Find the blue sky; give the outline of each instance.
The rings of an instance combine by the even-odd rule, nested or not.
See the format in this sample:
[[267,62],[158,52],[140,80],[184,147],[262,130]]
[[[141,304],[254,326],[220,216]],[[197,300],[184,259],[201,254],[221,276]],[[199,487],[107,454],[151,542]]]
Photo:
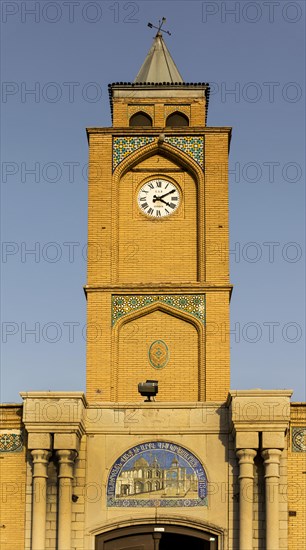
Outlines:
[[155,35],[146,25],[165,16],[172,35],[166,38],[168,47],[185,81],[211,83],[208,126],[233,126],[230,162],[231,281],[234,285],[231,307],[231,385],[232,389],[259,388],[293,388],[293,401],[305,400],[305,374],[304,339],[305,324],[304,267],[305,241],[305,5],[304,1],[286,2],[155,1],[117,2],[83,0],[62,2],[1,2],[1,175],[1,230],[2,244],[1,267],[1,401],[20,402],[19,391],[44,390],[85,390],[85,343],[86,303],[82,288],[86,281],[87,190],[86,174],[88,149],[85,128],[89,126],[107,126],[111,124],[107,85],[114,81],[133,81]]

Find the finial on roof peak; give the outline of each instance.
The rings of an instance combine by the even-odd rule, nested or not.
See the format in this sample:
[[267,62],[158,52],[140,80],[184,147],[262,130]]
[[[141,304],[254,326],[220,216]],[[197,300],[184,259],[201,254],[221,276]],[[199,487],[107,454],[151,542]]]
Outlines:
[[146,58],[139,71],[133,83],[175,83],[173,82],[182,83],[184,82],[171,56],[163,39],[162,32],[171,35],[171,33],[161,28],[167,19],[163,17],[159,22],[159,27],[155,26],[151,23],[148,23],[148,27],[157,29],[157,33],[154,38],[153,43]]

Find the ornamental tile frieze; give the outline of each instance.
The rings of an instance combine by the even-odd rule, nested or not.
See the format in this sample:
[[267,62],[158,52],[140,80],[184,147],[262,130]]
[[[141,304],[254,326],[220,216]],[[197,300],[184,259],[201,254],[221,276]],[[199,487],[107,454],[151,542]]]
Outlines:
[[1,431],[0,434],[0,453],[3,453],[18,452],[22,450],[23,440],[21,432],[15,433],[16,432],[5,431]]
[[189,156],[203,169],[204,163],[204,138],[195,136],[165,136],[165,143],[168,143],[173,146],[182,151]]
[[297,452],[306,452],[306,428],[304,427],[293,427],[292,430],[292,451]]
[[113,169],[115,169],[125,158],[138,149],[147,145],[150,143],[154,142],[155,138],[152,136],[128,136],[124,137],[113,137]]
[[196,318],[204,324],[205,322],[205,295],[203,294],[198,295],[192,294],[183,295],[181,294],[173,294],[159,295],[112,295],[112,326],[120,319],[128,314],[142,309],[154,303],[159,302],[170,306],[177,310],[186,312]]
[[[127,157],[138,149],[156,141],[156,137],[150,136],[122,136],[122,137],[113,137],[113,170]],[[202,169],[204,165],[204,138],[199,136],[166,136],[164,141],[191,157]]]

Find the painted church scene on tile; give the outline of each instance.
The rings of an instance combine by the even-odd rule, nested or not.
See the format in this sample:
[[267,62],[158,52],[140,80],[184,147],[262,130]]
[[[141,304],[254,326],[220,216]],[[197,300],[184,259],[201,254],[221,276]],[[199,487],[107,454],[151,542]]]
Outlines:
[[[2,550],[163,550],[167,549],[212,550],[300,550],[305,540],[305,471],[306,403],[293,403],[291,390],[230,389],[230,305],[232,286],[229,277],[228,159],[232,128],[207,126],[210,86],[203,82],[186,83],[169,52],[161,25],[135,78],[129,83],[116,82],[109,85],[112,127],[88,127],[89,161],[88,201],[88,246],[101,246],[106,253],[89,261],[85,288],[88,330],[86,369],[86,392],[33,391],[21,387],[22,404],[2,405],[0,436],[2,496],[0,539]],[[104,338],[90,338],[90,331],[98,325]],[[207,328],[223,326],[223,335]]]

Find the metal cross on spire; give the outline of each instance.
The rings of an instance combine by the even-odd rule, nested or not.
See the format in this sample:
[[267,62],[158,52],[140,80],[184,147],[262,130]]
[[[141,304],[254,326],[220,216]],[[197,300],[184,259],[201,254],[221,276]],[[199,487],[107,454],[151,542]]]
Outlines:
[[163,32],[169,35],[171,35],[171,33],[169,31],[162,29],[163,24],[166,22],[166,18],[164,16],[161,21],[160,19],[159,21],[159,25],[158,27],[152,24],[153,23],[148,23],[148,27],[157,29],[157,33],[156,36],[161,34],[161,32]]

